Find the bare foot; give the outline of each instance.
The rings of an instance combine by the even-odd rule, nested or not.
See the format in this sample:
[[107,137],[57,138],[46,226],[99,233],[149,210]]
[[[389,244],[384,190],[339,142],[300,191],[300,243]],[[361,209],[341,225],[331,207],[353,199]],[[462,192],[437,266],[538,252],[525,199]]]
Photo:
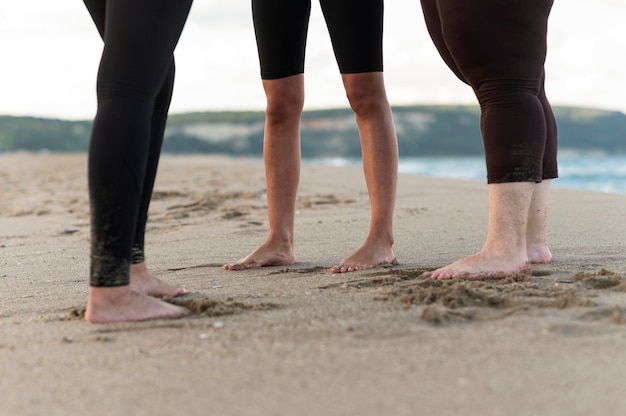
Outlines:
[[535,264],[546,264],[551,262],[553,257],[547,245],[540,245],[542,246],[531,247],[527,247],[527,251],[530,263]]
[[90,287],[88,300],[85,315],[85,320],[94,323],[105,323],[139,321],[158,319],[174,319],[183,317],[192,313],[186,308],[167,303],[155,298],[139,293],[132,291],[129,286],[123,286],[121,287]]
[[392,265],[398,264],[395,255],[390,247],[376,247],[372,244],[370,245],[365,244],[350,256],[342,260],[339,266],[333,266],[331,269],[331,273],[342,273],[365,270],[378,266],[387,264]]
[[296,261],[295,253],[292,247],[288,245],[284,245],[274,244],[270,242],[267,242],[247,256],[237,261],[237,262],[226,264],[222,267],[226,270],[236,271],[267,266],[281,266],[294,264]]
[[169,284],[158,279],[150,273],[145,262],[136,264],[132,264],[130,268],[130,287],[132,291],[151,296],[164,296],[177,297],[188,292],[182,287]]
[[508,256],[490,256],[483,251],[461,259],[449,265],[430,272],[425,272],[424,275],[432,278],[438,280],[463,279],[467,280],[496,279],[505,278],[517,273],[527,273],[530,269],[529,262],[522,259],[514,260]]

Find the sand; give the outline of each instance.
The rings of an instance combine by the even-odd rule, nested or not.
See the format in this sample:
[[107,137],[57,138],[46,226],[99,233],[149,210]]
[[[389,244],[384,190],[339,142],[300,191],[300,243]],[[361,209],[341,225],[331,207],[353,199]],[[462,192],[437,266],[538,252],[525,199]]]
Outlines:
[[88,206],[86,186],[86,155],[1,154],[0,159],[0,415],[8,415],[482,415],[622,415],[626,412],[626,225],[626,196],[560,189],[552,189],[549,214],[549,239],[555,262],[532,267],[532,276],[514,276],[503,281],[461,282],[433,282],[420,274],[479,250],[485,238],[487,215],[486,185],[482,182],[400,175],[395,220],[397,266],[345,274],[331,274],[328,269],[357,248],[365,237],[369,216],[367,195],[360,167],[303,166],[296,219],[297,265],[232,272],[222,270],[222,264],[242,257],[265,240],[267,228],[263,167],[261,161],[207,156],[163,156],[146,236],[149,268],[166,281],[181,284],[191,292],[180,301],[193,306],[196,315],[181,320],[97,325],[79,320],[88,289]]

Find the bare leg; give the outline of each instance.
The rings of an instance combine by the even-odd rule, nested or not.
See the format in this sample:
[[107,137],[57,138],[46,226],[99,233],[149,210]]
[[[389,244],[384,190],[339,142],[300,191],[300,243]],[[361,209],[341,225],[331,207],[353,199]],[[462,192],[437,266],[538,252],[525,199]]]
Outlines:
[[157,278],[150,273],[145,262],[135,264],[130,265],[130,287],[132,291],[151,296],[166,296],[175,297],[187,293],[185,289],[182,287],[169,284]]
[[453,279],[467,279],[471,280],[489,278],[503,278],[519,272],[527,272],[529,268],[529,261],[526,245],[527,226],[529,215],[529,209],[536,184],[529,182],[489,184],[489,218],[487,239],[481,251],[476,254],[464,258],[449,265],[424,274],[438,280]]
[[548,194],[551,180],[547,179],[535,185],[528,218],[527,237],[527,252],[530,262],[538,264],[551,262],[552,256],[547,243],[547,216]]
[[180,318],[189,315],[190,311],[185,308],[167,303],[152,297],[132,291],[129,285],[118,287],[90,287],[86,311],[85,316],[85,320],[94,323],[105,323],[148,320],[155,319],[171,319]]
[[382,72],[356,74],[343,74],[343,81],[351,106],[354,111],[359,130],[362,150],[364,172],[371,206],[371,215],[369,233],[363,245],[354,253],[341,261],[340,265],[330,269],[334,274],[368,269],[380,264],[397,262],[392,249],[393,241],[393,215],[396,193],[398,162],[398,148],[392,114],[386,95]]
[[225,270],[240,270],[254,267],[288,265],[295,263],[294,235],[295,205],[300,172],[300,122],[304,101],[304,76],[301,74],[275,80],[264,80],[263,84],[267,98],[266,119],[264,141],[264,154],[270,235],[264,244],[247,256],[235,262],[224,265]]

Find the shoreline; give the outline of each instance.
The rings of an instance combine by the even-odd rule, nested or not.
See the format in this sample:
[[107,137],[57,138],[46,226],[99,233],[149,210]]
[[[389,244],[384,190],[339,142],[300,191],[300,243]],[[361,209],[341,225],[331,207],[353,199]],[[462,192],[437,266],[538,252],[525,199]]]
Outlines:
[[[617,154],[611,155],[604,152],[588,152],[570,151],[566,150],[559,150],[559,166],[560,176],[552,181],[551,189],[561,189],[578,190],[611,194],[626,195],[626,172],[623,168],[626,163],[626,155]],[[484,156],[477,155],[473,156],[400,156],[399,174],[406,174],[456,180],[471,180],[486,183],[486,172]],[[302,164],[336,167],[350,166],[355,167],[361,167],[362,162],[360,158],[348,157],[330,157],[326,158],[302,158]],[[262,156],[213,155],[200,153],[184,154],[163,153],[163,157],[197,157],[230,159],[234,161],[243,160],[262,162]],[[38,155],[44,157],[51,155],[61,156],[68,155],[81,155],[86,153],[75,152],[71,153],[43,151],[38,152],[22,151],[0,153],[0,159],[3,155]]]

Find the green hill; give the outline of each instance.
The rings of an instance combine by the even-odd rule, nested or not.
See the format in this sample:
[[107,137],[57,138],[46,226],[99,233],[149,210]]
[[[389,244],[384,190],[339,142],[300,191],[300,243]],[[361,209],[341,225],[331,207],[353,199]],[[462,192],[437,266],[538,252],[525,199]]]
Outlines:
[[[417,105],[413,106],[394,106],[393,110],[401,156],[448,156],[481,155],[483,151],[479,127],[479,110],[477,106],[437,106]],[[264,112],[236,112],[175,113],[169,117],[163,151],[171,153],[205,153],[256,156],[262,155]],[[559,129],[559,146],[560,150],[588,151],[626,154],[626,115],[622,113],[587,108],[565,107],[554,107]],[[0,149],[7,151],[27,150],[36,152],[42,149],[67,152],[87,150],[92,121],[69,121],[29,117],[0,116]],[[302,118],[302,155],[307,158],[320,157],[360,157],[360,148],[356,124],[351,110],[346,108],[312,111],[306,111]]]

